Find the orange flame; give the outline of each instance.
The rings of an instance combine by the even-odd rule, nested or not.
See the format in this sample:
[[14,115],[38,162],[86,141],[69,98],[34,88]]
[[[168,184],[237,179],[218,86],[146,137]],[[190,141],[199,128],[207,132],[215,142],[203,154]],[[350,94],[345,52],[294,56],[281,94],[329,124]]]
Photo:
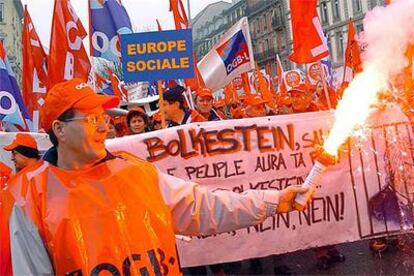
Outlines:
[[326,152],[336,157],[338,149],[352,133],[353,130],[364,123],[372,110],[371,106],[377,102],[377,94],[387,88],[387,76],[379,70],[377,70],[375,64],[372,64],[361,73],[356,76],[345,91],[342,99],[338,104],[338,106],[335,112],[335,122],[327,139],[324,144],[324,148]]

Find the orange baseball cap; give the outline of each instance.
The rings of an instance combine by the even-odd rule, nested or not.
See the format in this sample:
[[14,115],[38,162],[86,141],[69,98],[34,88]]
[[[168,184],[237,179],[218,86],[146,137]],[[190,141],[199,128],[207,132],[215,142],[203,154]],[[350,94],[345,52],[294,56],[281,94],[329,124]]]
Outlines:
[[244,102],[244,105],[247,106],[251,105],[252,106],[256,106],[261,104],[265,104],[269,102],[268,101],[263,99],[260,95],[254,94],[249,94],[251,95],[246,95]]
[[207,88],[199,88],[196,92],[196,96],[201,97],[208,97],[206,96],[213,98],[213,94],[211,89]]
[[55,85],[52,89],[48,91],[44,104],[41,109],[40,115],[42,119],[41,124],[47,133],[51,127],[53,122],[66,111],[71,108],[79,110],[89,110],[101,106],[105,109],[109,109],[118,106],[120,101],[118,97],[114,96],[99,95],[87,84],[83,80],[78,78],[75,78]]
[[17,133],[14,140],[9,144],[3,147],[3,149],[7,151],[11,151],[15,150],[18,146],[21,146],[34,149],[37,150],[37,143],[35,139],[30,135],[25,133]]

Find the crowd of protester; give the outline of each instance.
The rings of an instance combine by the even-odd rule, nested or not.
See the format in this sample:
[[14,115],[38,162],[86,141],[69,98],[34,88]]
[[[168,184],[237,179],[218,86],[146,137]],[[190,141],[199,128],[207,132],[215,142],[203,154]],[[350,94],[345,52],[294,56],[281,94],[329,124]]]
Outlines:
[[[272,102],[264,100],[260,94],[250,94],[239,96],[235,96],[230,100],[219,99],[215,98],[212,91],[205,87],[194,92],[194,108],[189,108],[190,104],[187,98],[183,96],[185,89],[179,85],[168,89],[163,93],[164,99],[162,108],[164,117],[166,123],[165,127],[172,127],[197,122],[214,121],[272,116],[308,112],[323,111],[336,108],[337,103],[341,95],[340,91],[335,91],[328,87],[324,87],[323,82],[318,82],[313,86],[302,84],[283,93],[275,94]],[[145,133],[162,129],[162,121],[160,112],[148,115],[143,108],[139,106],[129,107],[128,114],[119,116],[108,116],[106,121],[108,125],[107,139]],[[40,157],[35,140],[30,135],[18,133],[14,142],[3,149],[12,153],[12,159],[17,171],[32,162],[36,162]],[[249,274],[263,274],[263,257],[239,262],[212,265],[208,267],[196,267],[185,270],[188,275],[205,275],[209,269],[215,275],[238,274],[241,270],[242,264],[249,267]],[[314,249],[316,267],[320,270],[327,270],[337,263],[345,261],[345,256],[332,245]],[[292,269],[285,265],[283,255],[270,257],[274,267],[274,275],[289,275],[293,273]],[[375,251],[383,251],[386,245],[386,239],[377,239],[372,242],[371,248]],[[8,179],[2,176],[1,180],[4,182]]]
[[[338,100],[338,94],[330,88],[324,89],[322,82],[318,82],[313,86],[302,84],[284,93],[279,93],[274,96],[273,102],[269,102],[263,99],[260,94],[250,94],[239,96],[234,96],[228,103],[223,99],[215,98],[212,91],[205,87],[194,92],[194,109],[189,108],[189,104],[183,94],[186,90],[180,86],[171,87],[164,92],[164,103],[162,107],[165,117],[167,127],[172,127],[197,122],[250,118],[288,114],[329,110],[336,107]],[[158,112],[149,117],[141,107],[136,106],[130,108],[126,116],[117,116],[110,119],[108,129],[108,138],[113,138],[144,133],[161,129],[161,116]],[[314,249],[317,269],[327,270],[336,263],[345,261],[345,257],[333,246]],[[242,262],[224,264],[218,264],[208,267],[195,267],[187,270],[189,275],[206,275],[208,268],[215,275],[237,274],[241,270]],[[288,275],[295,272],[284,263],[283,255],[271,257],[276,275]],[[249,274],[263,274],[263,262],[261,258],[244,261],[249,268]],[[329,104],[327,98],[327,94],[329,98]]]

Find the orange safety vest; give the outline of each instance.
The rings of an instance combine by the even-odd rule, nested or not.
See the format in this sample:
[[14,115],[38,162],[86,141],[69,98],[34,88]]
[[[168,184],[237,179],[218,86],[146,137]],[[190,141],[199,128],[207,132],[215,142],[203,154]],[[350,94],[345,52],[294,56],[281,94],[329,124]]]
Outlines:
[[180,271],[170,213],[162,198],[158,184],[158,175],[154,166],[131,155],[123,154],[123,158],[117,158],[106,161],[86,170],[80,171],[63,170],[44,161],[40,161],[39,166],[15,178],[9,187],[16,204],[21,207],[30,222],[36,226],[46,246],[55,274],[62,275],[101,275],[98,273],[106,273],[114,275],[179,275]]

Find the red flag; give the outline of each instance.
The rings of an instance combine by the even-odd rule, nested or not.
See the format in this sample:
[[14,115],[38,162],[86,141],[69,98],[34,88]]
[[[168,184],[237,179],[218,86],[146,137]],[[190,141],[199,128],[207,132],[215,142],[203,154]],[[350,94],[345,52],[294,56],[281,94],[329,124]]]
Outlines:
[[347,46],[345,52],[345,60],[343,78],[343,83],[349,83],[352,79],[354,74],[358,73],[358,72],[362,71],[361,54],[359,46],[357,41],[355,38],[355,31],[352,19],[349,19],[348,32],[348,37]]
[[245,95],[251,94],[251,90],[249,82],[249,80],[247,72],[243,73],[241,75],[243,85],[243,89],[245,93]]
[[323,58],[329,55],[329,51],[326,40],[324,36],[322,27],[317,13],[316,6],[317,0],[290,0],[291,17],[293,37],[293,52],[288,58],[294,62],[302,64],[314,62]]
[[128,93],[126,89],[122,86],[121,82],[118,78],[112,71],[112,70],[108,68],[108,73],[109,77],[113,90],[114,94],[119,97],[122,101],[127,102],[128,100]]
[[188,19],[185,11],[184,6],[181,0],[170,0],[170,10],[173,14],[176,30],[187,29],[189,25]]
[[26,6],[25,5],[24,16],[23,34],[22,38],[23,52],[22,88],[23,99],[34,124],[38,124],[39,120],[38,114],[40,109],[44,102],[44,98],[46,94],[47,78],[46,64],[47,62],[47,56],[43,48],[42,44],[34,27]]
[[57,83],[74,78],[82,78],[87,82],[91,66],[90,62],[82,41],[87,35],[86,31],[72,7],[70,0],[55,0],[54,12],[52,24],[52,28],[50,44],[50,51],[48,61],[48,87],[49,89]]
[[192,91],[194,91],[198,89],[198,88],[202,88],[206,87],[203,79],[197,65],[197,58],[195,54],[196,53],[193,53],[194,67],[194,77],[191,79],[185,79],[184,81],[186,86],[191,88]]

